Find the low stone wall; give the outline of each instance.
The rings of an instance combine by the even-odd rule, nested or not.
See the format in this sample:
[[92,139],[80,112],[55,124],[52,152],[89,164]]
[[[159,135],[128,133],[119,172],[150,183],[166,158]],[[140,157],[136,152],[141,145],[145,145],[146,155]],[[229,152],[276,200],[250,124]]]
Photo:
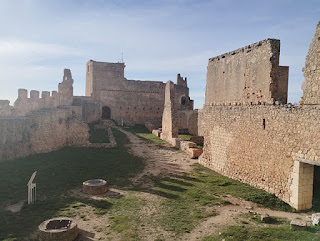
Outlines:
[[77,107],[65,107],[63,108],[59,108],[47,109],[30,113],[26,117],[20,118],[0,118],[0,160],[8,160],[26,156],[30,154],[53,151],[66,146],[86,146],[88,142],[88,125],[79,120],[79,114],[82,111]]
[[236,107],[218,106],[212,107],[206,106],[203,110],[199,111],[199,125],[200,135],[204,136],[204,152],[200,159],[200,163],[222,174],[249,184],[267,191],[274,194],[278,197],[296,208],[301,209],[309,208],[313,198],[307,197],[312,189],[312,184],[309,183],[308,190],[301,183],[301,178],[294,169],[295,161],[298,158],[308,159],[316,162],[320,164],[320,107],[313,107],[285,105],[286,106],[256,106],[246,107],[234,106]]

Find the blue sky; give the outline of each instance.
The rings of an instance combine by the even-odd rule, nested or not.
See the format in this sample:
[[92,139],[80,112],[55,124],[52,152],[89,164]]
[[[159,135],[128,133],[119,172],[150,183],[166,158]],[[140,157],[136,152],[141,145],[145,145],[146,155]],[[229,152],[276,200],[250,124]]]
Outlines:
[[320,0],[293,1],[289,0],[248,1],[244,0],[127,0],[68,0],[0,0],[0,99],[9,99],[13,103],[17,96],[17,88],[56,91],[58,82],[61,82],[64,68],[70,68],[73,74],[75,95],[85,95],[85,64],[89,59],[108,62],[119,62],[123,51],[126,65],[125,78],[132,79],[166,81],[171,80],[175,81],[177,72],[188,79],[191,98],[195,100],[195,108],[201,108],[204,102],[207,63],[209,58],[267,38],[276,38],[281,40],[281,48],[280,65],[290,65],[289,80],[289,102],[298,102],[302,94],[301,85],[304,79],[302,72],[306,55],[317,24],[320,19]]

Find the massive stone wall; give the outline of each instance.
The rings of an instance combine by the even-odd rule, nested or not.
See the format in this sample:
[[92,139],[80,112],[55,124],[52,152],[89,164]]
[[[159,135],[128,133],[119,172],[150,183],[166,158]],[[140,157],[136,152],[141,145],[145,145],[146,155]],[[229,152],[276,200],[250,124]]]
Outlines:
[[[145,81],[127,80],[124,76],[125,63],[112,63],[98,62],[90,60],[87,64],[86,83],[86,96],[89,96],[101,102],[101,111],[102,117],[109,118],[116,120],[121,123],[134,124],[156,123],[161,125],[162,113],[163,113],[165,85],[163,82],[155,81]],[[189,90],[187,86],[187,81],[178,74],[177,81],[177,85],[175,85],[176,105],[182,106],[182,100],[184,108],[189,109],[193,104],[189,97]]]
[[[311,208],[312,204],[314,166],[320,166],[320,107],[307,105],[311,104],[317,104],[320,97],[318,90],[320,78],[320,65],[318,49],[319,23],[316,35],[313,39],[307,59],[304,71],[306,78],[304,85],[303,105],[250,105],[252,104],[271,104],[276,101],[285,103],[287,88],[288,68],[278,66],[279,42],[275,40],[266,40],[242,49],[209,60],[207,79],[206,99],[204,108],[199,112],[198,121],[198,127],[199,135],[204,135],[204,151],[200,159],[201,163],[218,172],[272,193],[299,210]],[[217,106],[220,104],[234,104],[242,106]],[[237,58],[239,53],[243,56]],[[246,76],[250,76],[249,80]]]
[[1,161],[25,156],[36,153],[52,151],[67,146],[86,146],[88,143],[88,126],[81,121],[81,107],[72,107],[64,108],[64,107],[37,111],[31,113],[24,117],[6,118],[0,118],[0,159]]
[[306,60],[304,69],[303,69],[305,80],[302,86],[303,91],[302,104],[320,105],[320,22],[319,22],[316,29],[316,32],[312,40]]
[[207,77],[206,96],[205,105],[233,105],[272,104],[276,101],[282,103],[286,103],[287,99],[288,68],[279,68],[280,41],[273,39],[267,39],[259,42],[210,59],[207,69]]
[[[216,171],[230,177],[241,181],[275,194],[275,195],[299,209],[303,209],[303,206],[298,207],[296,202],[290,198],[294,197],[293,175],[294,161],[297,158],[309,159],[320,163],[320,148],[319,144],[320,134],[320,108],[306,108],[295,106],[272,106],[238,107],[224,107],[209,107],[205,108],[199,112],[199,135],[203,135],[205,139],[204,150],[200,163],[201,163]],[[309,193],[312,202],[312,187]]]

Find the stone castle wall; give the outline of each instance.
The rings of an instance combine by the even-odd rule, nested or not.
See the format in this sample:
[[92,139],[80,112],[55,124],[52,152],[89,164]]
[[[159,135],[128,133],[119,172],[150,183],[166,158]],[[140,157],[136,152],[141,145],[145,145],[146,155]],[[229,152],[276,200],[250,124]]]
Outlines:
[[67,146],[83,146],[87,145],[88,139],[88,126],[81,121],[81,107],[71,107],[65,108],[58,108],[36,111],[31,113],[24,117],[6,118],[0,118],[0,160],[2,161],[26,156],[30,154],[52,151]]
[[288,68],[279,68],[280,41],[273,39],[267,39],[256,43],[210,59],[207,69],[207,77],[206,96],[205,105],[233,105],[272,104],[276,101],[282,103],[286,103],[287,97],[287,72]]
[[[220,173],[262,189],[274,194],[297,209],[307,209],[312,207],[314,166],[320,166],[320,106],[320,91],[319,54],[320,50],[319,37],[319,23],[316,34],[311,43],[304,70],[306,79],[303,85],[303,105],[267,105],[276,102],[286,102],[288,71],[287,67],[278,66],[280,43],[276,40],[265,40],[238,50],[210,59],[208,66],[205,107],[199,111],[198,122],[199,135],[204,136],[204,151],[199,162]],[[229,104],[239,106],[220,106]],[[236,57],[240,52],[241,57]],[[251,76],[248,80],[246,76]]]
[[[110,108],[110,118],[116,120],[121,123],[132,124],[159,123],[161,126],[162,112],[163,114],[164,103],[165,83],[157,81],[147,81],[127,80],[124,76],[125,63],[112,63],[98,62],[90,60],[87,64],[86,83],[86,96],[89,96],[101,102],[101,110],[104,107]],[[186,106],[194,105],[191,102],[189,96],[189,90],[185,79],[178,75],[177,80],[177,84],[175,88],[175,92],[177,103],[175,104],[179,105],[183,96],[186,100]]]
[[216,107],[207,107],[199,112],[199,135],[203,135],[205,140],[204,151],[200,163],[222,174],[249,184],[267,191],[274,194],[285,201],[295,206],[295,202],[289,198],[294,196],[292,191],[294,159],[301,158],[316,161],[320,163],[320,148],[319,144],[320,136],[320,108],[306,108],[295,106],[265,106],[243,107],[238,106],[234,107]]

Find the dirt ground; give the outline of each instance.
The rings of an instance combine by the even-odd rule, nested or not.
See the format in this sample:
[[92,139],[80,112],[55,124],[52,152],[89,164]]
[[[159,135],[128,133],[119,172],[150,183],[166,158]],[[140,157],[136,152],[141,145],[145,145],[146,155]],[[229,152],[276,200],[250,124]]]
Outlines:
[[[138,215],[151,221],[144,223],[139,229],[139,237],[143,240],[155,240],[161,238],[161,240],[200,240],[205,237],[219,232],[224,227],[236,224],[236,218],[241,214],[252,212],[252,213],[265,214],[276,217],[286,218],[290,220],[295,219],[310,221],[310,214],[304,213],[292,213],[276,211],[261,207],[254,203],[230,196],[226,198],[231,204],[225,205],[215,206],[215,210],[218,212],[218,216],[208,217],[190,232],[178,237],[174,233],[164,230],[160,227],[152,225],[152,221],[156,217],[158,212],[161,212],[160,200],[158,196],[150,193],[140,192],[133,194],[138,198],[146,201],[144,206]],[[197,160],[189,158],[184,152],[174,149],[168,145],[162,146],[155,143],[147,143],[135,135],[119,128],[123,132],[128,136],[130,142],[127,146],[131,153],[136,156],[143,157],[146,161],[146,166],[143,172],[134,178],[133,181],[136,182],[145,175],[151,174],[153,175],[168,174],[181,174],[189,172],[192,164],[197,163]],[[81,211],[88,213],[85,220],[76,216],[81,235],[77,240],[122,240],[120,236],[115,232],[110,229],[110,221],[107,214],[100,217],[96,215],[92,212],[91,208],[86,206]],[[116,197],[120,195],[128,196],[128,192],[124,190],[111,189],[104,197]],[[74,195],[83,195],[80,190],[74,190]],[[103,197],[90,197],[99,199]]]

